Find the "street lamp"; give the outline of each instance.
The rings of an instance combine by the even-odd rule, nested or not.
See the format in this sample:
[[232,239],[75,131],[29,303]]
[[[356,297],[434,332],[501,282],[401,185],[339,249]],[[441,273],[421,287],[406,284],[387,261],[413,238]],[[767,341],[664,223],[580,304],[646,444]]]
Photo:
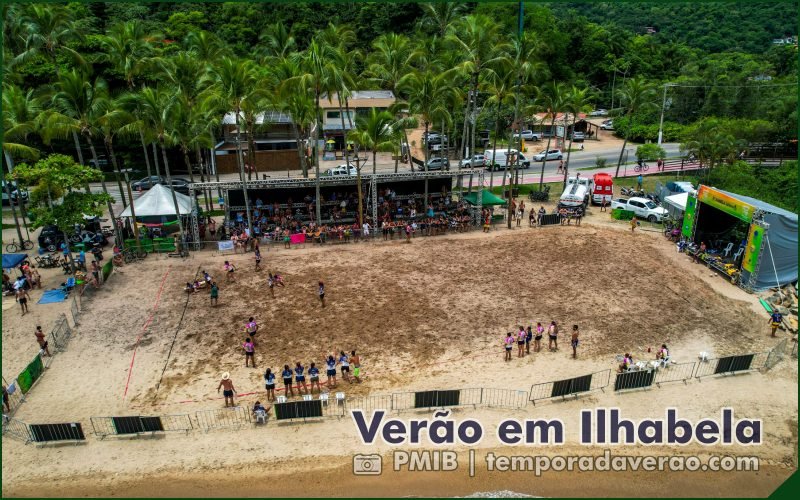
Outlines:
[[[129,173],[133,171],[131,168],[122,169],[120,171],[124,173],[128,196],[130,203],[131,215],[133,220],[133,224],[134,238],[136,242],[137,248],[141,252],[141,243],[139,237],[138,229],[136,221],[134,202],[132,195],[131,187],[129,179]],[[177,215],[180,217],[180,214]],[[124,240],[123,245],[124,247]]]

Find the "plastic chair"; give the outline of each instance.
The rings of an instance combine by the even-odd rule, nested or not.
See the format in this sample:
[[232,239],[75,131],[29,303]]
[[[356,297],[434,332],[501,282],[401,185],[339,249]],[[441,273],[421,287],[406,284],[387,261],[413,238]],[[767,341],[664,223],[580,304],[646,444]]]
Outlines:
[[319,395],[319,399],[322,403],[322,406],[326,407],[328,405],[329,399],[329,395],[328,393],[324,393]]
[[723,250],[723,253],[725,257],[728,257],[733,248],[733,243],[731,242],[729,242],[725,247]]
[[277,403],[286,403],[287,401],[287,397],[284,395],[280,395],[278,396],[277,397]]
[[336,402],[337,400],[337,405],[343,405],[345,400],[345,394],[342,392],[338,392],[335,394]]
[[740,247],[734,254],[733,257],[733,261],[736,262],[742,254],[744,251],[744,247]]
[[254,413],[256,420],[256,424],[265,424],[266,422],[267,414],[265,410],[256,410]]
[[311,401],[313,398],[313,396],[309,394],[306,394],[302,396],[303,401]]

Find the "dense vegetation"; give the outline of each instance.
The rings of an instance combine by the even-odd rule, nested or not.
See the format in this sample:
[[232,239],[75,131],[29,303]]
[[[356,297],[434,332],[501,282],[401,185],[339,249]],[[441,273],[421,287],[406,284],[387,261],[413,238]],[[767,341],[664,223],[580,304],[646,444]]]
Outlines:
[[[516,37],[518,3],[423,4],[411,3],[130,3],[4,4],[3,148],[8,166],[50,152],[73,153],[83,165],[89,159],[116,171],[120,189],[119,160],[149,174],[179,168],[205,178],[212,148],[225,112],[236,111],[236,129],[247,133],[242,147],[253,157],[257,114],[272,110],[290,114],[303,172],[320,167],[317,155],[303,155],[307,145],[317,145],[320,100],[325,93],[339,92],[346,108],[351,90],[389,88],[399,99],[397,109],[359,117],[349,138],[368,151],[397,150],[409,128],[417,125],[399,111],[407,108],[425,129],[441,129],[453,138],[459,157],[475,140],[477,130],[490,129],[494,140],[508,138],[517,113],[523,123],[543,111],[551,124],[556,112],[578,113],[597,106],[611,108],[617,132],[626,142],[654,140],[657,133],[664,83],[678,84],[669,88],[665,128],[667,139],[679,141],[713,167],[724,163],[752,141],[781,141],[797,137],[797,47],[772,45],[772,39],[795,32],[796,3],[673,4],[669,3],[525,4],[524,37]],[[645,34],[644,26],[656,27],[657,34]],[[241,151],[236,157],[244,173]]]

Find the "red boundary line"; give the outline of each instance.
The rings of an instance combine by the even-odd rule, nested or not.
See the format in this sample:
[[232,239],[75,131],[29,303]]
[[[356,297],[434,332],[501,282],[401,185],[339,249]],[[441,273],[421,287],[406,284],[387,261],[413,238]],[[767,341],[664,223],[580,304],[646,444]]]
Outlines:
[[135,344],[130,365],[123,396],[123,401],[126,396],[129,386],[138,345],[147,329],[151,323],[160,302],[160,300],[166,280],[171,268],[171,266],[167,270],[164,275],[152,309],[140,332]]

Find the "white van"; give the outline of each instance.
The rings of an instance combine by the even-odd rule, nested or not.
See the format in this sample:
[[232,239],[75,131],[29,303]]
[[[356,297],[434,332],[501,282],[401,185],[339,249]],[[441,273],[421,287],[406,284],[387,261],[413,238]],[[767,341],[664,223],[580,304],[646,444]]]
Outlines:
[[[575,208],[580,207],[585,207],[588,201],[589,192],[589,185],[581,182],[575,183],[573,178],[573,182],[568,184],[559,199],[559,207]],[[581,179],[582,182],[585,179]]]
[[[508,161],[509,168],[513,168],[515,157],[518,153],[516,149],[498,149],[494,152],[491,148],[484,151],[486,170],[497,171],[506,169],[506,162]],[[521,168],[526,169],[530,167],[530,160],[525,157],[524,154],[519,153],[519,161]]]

